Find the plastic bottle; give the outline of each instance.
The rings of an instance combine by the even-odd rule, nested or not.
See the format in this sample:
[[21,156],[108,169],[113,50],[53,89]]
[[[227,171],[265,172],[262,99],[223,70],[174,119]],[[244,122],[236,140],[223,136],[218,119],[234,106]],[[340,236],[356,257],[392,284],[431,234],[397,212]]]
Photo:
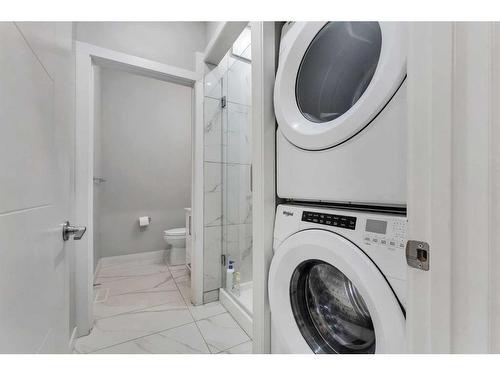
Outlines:
[[228,263],[228,267],[226,273],[226,289],[227,291],[231,291],[233,287],[233,281],[234,267],[234,263],[233,261],[229,261]]

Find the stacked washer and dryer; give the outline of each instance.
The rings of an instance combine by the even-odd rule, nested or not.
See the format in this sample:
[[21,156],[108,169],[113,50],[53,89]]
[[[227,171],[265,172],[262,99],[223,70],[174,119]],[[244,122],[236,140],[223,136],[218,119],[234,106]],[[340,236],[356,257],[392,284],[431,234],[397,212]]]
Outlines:
[[406,28],[400,23],[356,22],[295,22],[285,24],[282,31],[274,96],[275,112],[278,124],[277,137],[277,193],[286,203],[278,205],[275,222],[274,253],[269,275],[269,295],[271,311],[271,347],[273,353],[396,353],[405,351],[406,237],[406,66]]

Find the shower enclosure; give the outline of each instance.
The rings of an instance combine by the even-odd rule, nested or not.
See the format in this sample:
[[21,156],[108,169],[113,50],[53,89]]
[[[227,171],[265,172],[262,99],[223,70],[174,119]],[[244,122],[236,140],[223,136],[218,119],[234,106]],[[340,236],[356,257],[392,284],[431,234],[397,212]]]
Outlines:
[[[252,223],[251,160],[251,52],[250,29],[246,28],[239,37],[217,67],[213,68],[205,77],[205,138],[204,171],[205,175],[204,268],[204,300],[207,302],[216,298],[214,290],[226,306],[228,301],[251,318],[252,312]],[[234,264],[234,273],[228,278],[229,261]]]

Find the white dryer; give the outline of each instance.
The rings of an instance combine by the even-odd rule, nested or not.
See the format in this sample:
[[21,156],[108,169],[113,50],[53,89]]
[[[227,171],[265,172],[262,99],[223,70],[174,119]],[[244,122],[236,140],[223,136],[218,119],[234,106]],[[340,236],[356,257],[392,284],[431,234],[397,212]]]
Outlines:
[[277,189],[279,197],[301,201],[347,202],[383,206],[404,206],[406,202],[406,136],[407,132],[406,107],[406,27],[403,23],[365,22],[294,22],[283,28],[274,93],[275,114],[278,122],[277,141]]
[[406,234],[406,217],[396,215],[290,205],[280,205],[277,210],[275,226],[274,253],[270,269],[268,288],[271,312],[271,353],[400,353],[406,350],[405,318],[406,268],[405,252]]

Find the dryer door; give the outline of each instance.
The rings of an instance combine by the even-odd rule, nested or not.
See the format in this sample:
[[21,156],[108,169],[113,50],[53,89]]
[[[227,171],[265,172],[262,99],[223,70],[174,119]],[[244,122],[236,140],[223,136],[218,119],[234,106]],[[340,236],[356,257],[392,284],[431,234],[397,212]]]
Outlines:
[[371,122],[392,98],[400,86],[406,74],[406,29],[401,23],[355,22],[297,22],[292,25],[282,39],[280,49],[279,63],[275,84],[274,99],[276,116],[280,129],[286,138],[297,147],[309,150],[319,150],[333,147],[353,137]]
[[273,329],[280,337],[279,341],[287,347],[280,350],[290,353],[347,353],[358,354],[381,353],[399,353],[405,351],[405,317],[398,301],[388,283],[373,262],[356,246],[346,239],[329,231],[319,230],[306,230],[297,233],[286,239],[276,252],[271,265],[269,280],[269,292]]

